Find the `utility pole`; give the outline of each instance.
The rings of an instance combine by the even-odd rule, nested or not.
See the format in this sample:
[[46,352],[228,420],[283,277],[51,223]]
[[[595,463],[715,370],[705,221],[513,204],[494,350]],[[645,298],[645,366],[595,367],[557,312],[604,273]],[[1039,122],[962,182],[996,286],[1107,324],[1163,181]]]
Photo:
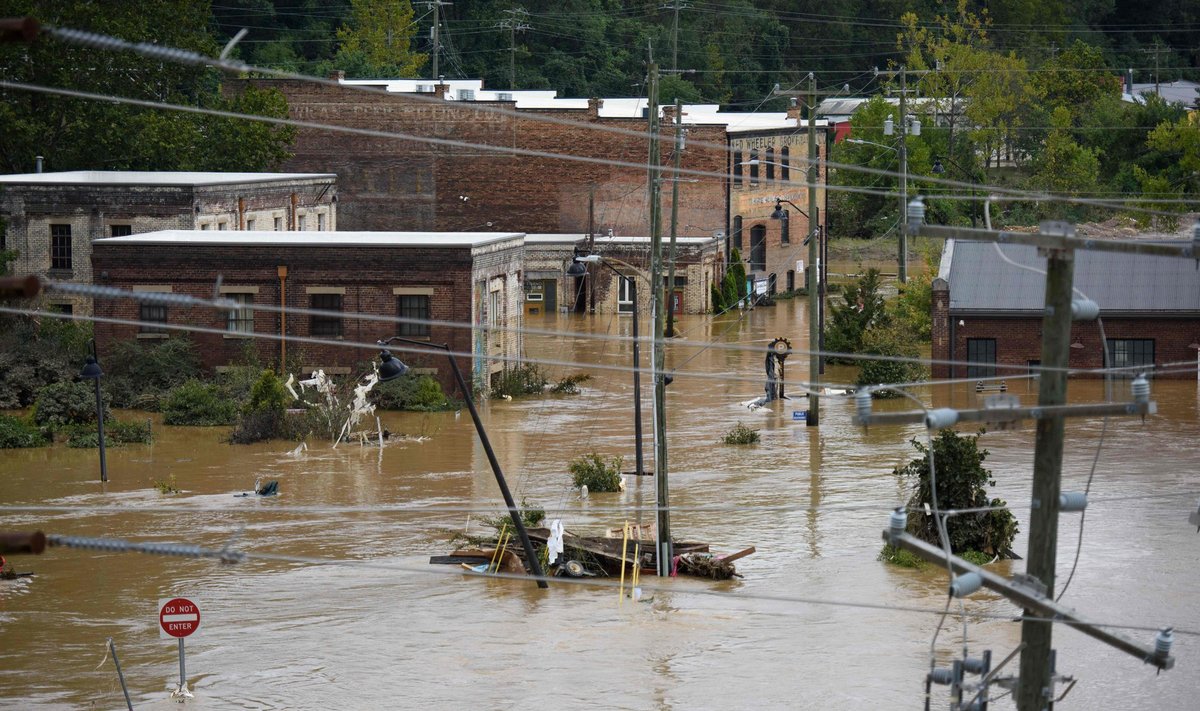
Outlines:
[[809,393],[806,426],[814,427],[819,425],[820,415],[820,335],[820,312],[823,306],[821,301],[820,274],[818,267],[819,249],[823,236],[814,234],[813,229],[820,229],[820,224],[816,187],[820,175],[815,136],[815,113],[817,106],[817,95],[815,74],[809,72],[809,95],[807,117],[807,154],[808,166],[806,171],[808,198],[809,294]]
[[523,31],[529,29],[530,25],[524,22],[529,13],[519,5],[513,8],[503,11],[508,17],[500,22],[497,27],[509,30],[510,48],[510,79],[509,90],[515,90],[515,35],[517,31]]
[[1154,59],[1155,67],[1154,71],[1155,75],[1155,95],[1161,97],[1160,84],[1159,55],[1167,51],[1157,40],[1153,48],[1139,50],[1144,54],[1154,54]]
[[670,244],[668,261],[666,329],[664,333],[666,337],[674,337],[675,274],[676,262],[677,232],[679,188],[679,174],[681,163],[681,158],[684,142],[681,118],[682,109],[680,100],[676,97],[675,106],[675,126],[674,167],[672,175],[672,201],[670,231]]
[[[1038,504],[1031,509],[1026,575],[1041,582],[1047,597],[1053,599],[1065,422],[1060,415],[1038,420],[1036,428],[1032,500]],[[1041,363],[1048,368],[1039,377],[1039,407],[1050,407],[1065,404],[1071,327],[1074,249],[1047,249],[1047,258]],[[1021,655],[1017,699],[1019,711],[1043,711],[1053,698],[1051,657],[1052,625],[1028,619],[1022,622],[1022,640],[1025,645]],[[1063,236],[1074,236],[1074,226],[1064,223],[1047,223],[1038,231]]]
[[440,81],[439,66],[440,44],[440,7],[444,5],[449,5],[454,4],[443,0],[429,0],[423,4],[432,9],[434,16],[432,30],[433,47],[432,62],[432,79],[436,82]]
[[658,576],[666,577],[670,574],[672,556],[669,511],[667,451],[665,428],[665,398],[663,338],[664,330],[661,215],[661,175],[659,145],[658,87],[659,71],[651,50],[649,69],[649,142],[648,169],[651,246],[651,286],[653,318],[652,358],[654,379],[653,399],[654,411],[654,434],[655,454],[654,469],[656,489],[657,523],[656,559]]
[[[906,80],[907,74],[905,65],[900,66],[899,127],[900,134],[898,152],[900,165],[899,216],[900,224],[904,222],[907,206],[907,156],[906,139],[907,133],[906,110],[906,95],[907,91]],[[900,228],[899,233],[898,248],[898,279],[901,285],[907,282],[907,262],[908,258],[907,247],[907,230]]]
[[678,69],[678,40],[679,14],[681,9],[686,9],[687,5],[681,0],[673,0],[669,7],[673,10],[672,33],[672,58],[670,72],[675,73]]

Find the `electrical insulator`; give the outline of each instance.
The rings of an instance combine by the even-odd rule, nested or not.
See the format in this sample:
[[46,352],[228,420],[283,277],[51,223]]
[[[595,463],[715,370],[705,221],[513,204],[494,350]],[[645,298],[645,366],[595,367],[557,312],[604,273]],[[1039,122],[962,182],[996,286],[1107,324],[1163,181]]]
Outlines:
[[1089,321],[1096,320],[1099,316],[1100,312],[1100,308],[1097,303],[1089,299],[1073,299],[1071,308],[1073,320]]
[[872,412],[872,396],[869,389],[863,389],[855,392],[855,400],[857,415],[861,424],[866,425]]
[[941,430],[952,426],[957,422],[959,414],[958,411],[952,408],[939,408],[930,411],[926,414],[925,421],[926,428],[930,430]]
[[1140,374],[1131,382],[1131,388],[1134,401],[1140,404],[1144,404],[1149,402],[1150,390],[1150,384],[1144,374]]
[[953,597],[960,598],[968,596],[979,590],[982,586],[982,577],[978,574],[973,572],[969,572],[956,576],[949,586],[949,594]]
[[973,674],[980,674],[987,670],[988,662],[985,658],[973,657],[965,657],[962,661],[962,667],[965,672]]
[[910,123],[911,123],[911,129],[909,133],[914,136],[921,136],[921,124],[920,120],[916,119],[912,119]]
[[926,210],[923,200],[920,196],[918,196],[908,203],[906,211],[907,224],[910,229],[914,230],[924,223]]
[[1172,628],[1164,628],[1156,635],[1155,642],[1155,652],[1156,656],[1161,658],[1169,656],[1174,639]]
[[907,515],[905,511],[902,507],[898,507],[890,513],[889,524],[889,533],[893,538],[905,532],[907,521]]
[[1085,510],[1087,506],[1087,494],[1083,492],[1065,492],[1060,494],[1059,499],[1059,508],[1061,512],[1080,512]]
[[894,122],[892,116],[888,114],[888,116],[884,122],[883,131],[884,135],[890,136],[894,134]]
[[947,668],[934,668],[928,675],[929,680],[940,685],[950,685],[954,680],[954,674],[952,670]]

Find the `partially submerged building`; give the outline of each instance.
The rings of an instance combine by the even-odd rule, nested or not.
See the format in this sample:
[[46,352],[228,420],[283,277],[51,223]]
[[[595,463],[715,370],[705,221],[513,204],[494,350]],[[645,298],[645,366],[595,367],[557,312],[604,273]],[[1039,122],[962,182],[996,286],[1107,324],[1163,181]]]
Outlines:
[[[1024,374],[1040,363],[1045,284],[1044,261],[1033,246],[947,240],[932,293],[932,341],[933,375],[937,378],[976,378]],[[1200,273],[1192,261],[1178,258],[1077,249],[1074,262],[1074,287],[1100,306],[1107,343],[1108,367],[1125,368],[1126,377],[1144,371],[1157,377],[1195,378],[1200,340]],[[1105,368],[1105,348],[1096,321],[1072,324],[1069,368],[1098,369]],[[947,365],[941,361],[963,361],[969,365]]]
[[[138,322],[134,324],[96,323],[95,330],[100,353],[117,341],[189,338],[196,342],[206,369],[244,362],[247,347],[263,362],[283,362],[292,373],[364,374],[380,349],[369,344],[394,336],[447,345],[459,355],[460,367],[484,385],[521,356],[523,235],[519,233],[454,233],[342,232],[337,234],[168,230],[139,235],[106,238],[95,242],[92,262],[97,284],[135,291],[163,292],[212,299],[215,292],[242,305],[229,312],[206,307],[179,307],[109,299],[96,300],[95,311],[99,317]],[[391,348],[403,362],[434,374],[448,393],[454,390],[453,376],[442,354],[405,353],[411,346],[399,344]],[[188,332],[185,327],[207,328],[206,332]]]
[[[93,240],[164,230],[203,230],[236,232],[262,230],[333,231],[337,225],[336,175],[328,173],[252,173],[101,171],[73,171],[65,172],[0,175],[0,216],[6,221],[0,247],[18,252],[12,267],[16,275],[32,274],[52,279],[86,284],[92,282],[91,251]],[[48,303],[57,310],[87,315],[91,309],[90,299],[56,296]]]

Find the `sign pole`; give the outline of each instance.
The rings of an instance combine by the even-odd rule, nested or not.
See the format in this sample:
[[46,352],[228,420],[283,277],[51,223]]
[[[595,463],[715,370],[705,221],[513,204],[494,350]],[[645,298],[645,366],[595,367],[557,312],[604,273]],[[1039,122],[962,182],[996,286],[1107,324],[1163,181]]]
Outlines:
[[169,639],[174,637],[178,642],[179,664],[179,687],[171,694],[172,698],[184,699],[194,697],[188,689],[186,679],[185,638],[197,632],[201,625],[201,616],[199,606],[192,600],[185,598],[172,598],[159,601],[159,613],[160,637]]
[[182,695],[190,695],[187,689],[186,682],[185,653],[185,638],[181,637],[178,640],[180,680],[179,687],[176,693]]

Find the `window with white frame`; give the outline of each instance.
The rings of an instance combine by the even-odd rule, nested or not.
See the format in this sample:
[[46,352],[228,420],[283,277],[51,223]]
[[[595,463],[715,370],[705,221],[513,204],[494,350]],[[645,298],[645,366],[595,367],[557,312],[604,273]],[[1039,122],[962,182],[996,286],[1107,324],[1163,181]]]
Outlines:
[[283,218],[278,216],[273,218],[273,227],[274,231],[283,231]]
[[326,231],[326,215],[323,213],[318,213],[317,218],[317,231]]
[[306,216],[301,214],[298,218],[298,231],[306,231]]
[[254,313],[253,309],[254,293],[227,293],[223,296],[239,305],[228,312],[227,321],[227,332],[234,334],[252,334],[254,330]]
[[619,313],[632,313],[635,307],[634,299],[635,295],[635,288],[632,279],[627,279],[623,277],[616,277],[618,285],[618,297],[617,304]]

